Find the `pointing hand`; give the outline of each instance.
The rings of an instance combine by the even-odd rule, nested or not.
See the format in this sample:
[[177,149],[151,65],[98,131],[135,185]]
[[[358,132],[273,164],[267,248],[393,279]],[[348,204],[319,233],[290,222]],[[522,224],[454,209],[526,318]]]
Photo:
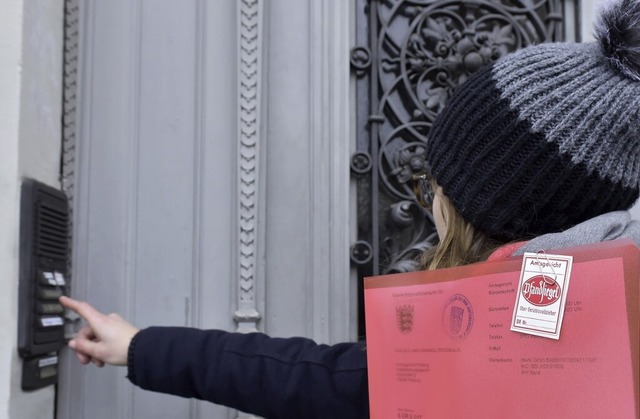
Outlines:
[[67,345],[76,352],[77,357],[82,364],[87,364],[91,362],[100,367],[106,364],[122,366],[126,365],[129,345],[133,337],[140,330],[116,314],[106,315],[98,311],[88,303],[63,296],[59,300],[63,306],[78,313],[87,323]]

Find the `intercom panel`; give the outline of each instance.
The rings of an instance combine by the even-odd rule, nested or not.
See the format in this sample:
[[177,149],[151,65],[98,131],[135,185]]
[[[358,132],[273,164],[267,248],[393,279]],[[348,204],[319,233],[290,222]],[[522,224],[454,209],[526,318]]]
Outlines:
[[[39,182],[29,179],[23,182],[21,198],[19,304],[18,335],[18,351],[25,360],[25,367],[36,371],[30,375],[46,378],[42,383],[51,382],[51,365],[41,359],[52,359],[50,355],[64,346],[64,308],[58,303],[58,297],[65,294],[67,289],[69,242],[69,210],[66,195],[61,191]],[[36,369],[42,367],[42,372]]]

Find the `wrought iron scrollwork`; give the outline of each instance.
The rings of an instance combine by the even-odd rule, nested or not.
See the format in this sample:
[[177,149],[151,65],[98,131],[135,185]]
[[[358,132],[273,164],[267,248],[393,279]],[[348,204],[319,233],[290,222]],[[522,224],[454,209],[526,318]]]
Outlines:
[[371,246],[368,242],[364,241],[357,241],[351,248],[351,260],[358,265],[363,265],[369,263],[373,255],[373,250]]
[[352,67],[356,70],[356,75],[363,76],[369,68],[371,64],[371,54],[369,48],[361,46],[352,48],[351,53],[350,62]]
[[357,28],[356,41],[359,46],[351,50],[351,65],[357,77],[357,149],[352,159],[352,172],[357,182],[358,204],[358,243],[352,249],[370,246],[371,258],[365,263],[356,259],[360,277],[415,269],[417,256],[438,242],[432,215],[417,204],[412,192],[411,177],[426,168],[425,147],[431,125],[439,111],[444,107],[454,88],[466,80],[477,69],[517,49],[536,43],[564,40],[565,21],[576,17],[563,15],[567,0],[447,0],[443,1],[411,0],[357,0]]

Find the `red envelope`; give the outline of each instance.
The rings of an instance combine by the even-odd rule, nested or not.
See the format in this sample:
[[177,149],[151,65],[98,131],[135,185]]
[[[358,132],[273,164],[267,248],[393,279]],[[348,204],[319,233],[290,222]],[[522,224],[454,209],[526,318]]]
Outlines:
[[372,419],[481,418],[639,418],[640,249],[630,240],[619,240],[600,244],[555,250],[545,249],[546,253],[572,255],[574,259],[560,339],[554,340],[510,331],[510,327],[523,257],[440,270],[380,276],[365,279],[365,306],[370,407]]

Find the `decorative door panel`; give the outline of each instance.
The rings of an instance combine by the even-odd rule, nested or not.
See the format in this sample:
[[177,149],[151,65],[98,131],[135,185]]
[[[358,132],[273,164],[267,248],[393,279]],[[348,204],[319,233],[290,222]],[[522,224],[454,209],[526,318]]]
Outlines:
[[[438,242],[432,214],[418,205],[413,195],[412,175],[426,169],[425,148],[430,127],[439,111],[444,107],[453,89],[479,68],[517,49],[534,44],[578,39],[578,34],[566,28],[576,28],[577,3],[557,0],[525,1],[486,1],[357,0],[356,25],[356,46],[351,51],[351,65],[356,78],[357,112],[357,145],[351,161],[352,174],[357,184],[357,240],[351,247],[351,261],[357,266],[360,287],[365,276],[415,270],[417,256]],[[363,315],[360,315],[359,332],[364,335]]]

